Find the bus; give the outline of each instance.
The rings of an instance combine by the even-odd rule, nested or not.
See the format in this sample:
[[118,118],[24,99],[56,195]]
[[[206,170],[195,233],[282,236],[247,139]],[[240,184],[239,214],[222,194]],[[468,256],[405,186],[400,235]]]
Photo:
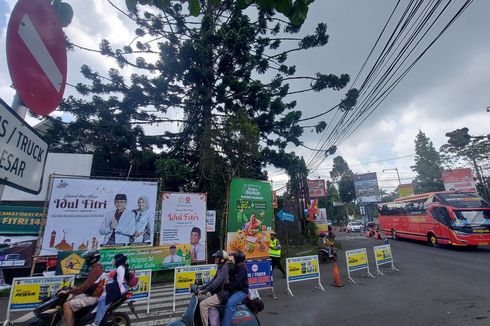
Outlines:
[[433,192],[402,197],[392,202],[378,204],[378,221],[381,231],[386,235],[391,235],[392,239],[404,238],[425,241],[432,246],[447,245],[473,247],[490,245],[490,205],[475,193],[453,192]]

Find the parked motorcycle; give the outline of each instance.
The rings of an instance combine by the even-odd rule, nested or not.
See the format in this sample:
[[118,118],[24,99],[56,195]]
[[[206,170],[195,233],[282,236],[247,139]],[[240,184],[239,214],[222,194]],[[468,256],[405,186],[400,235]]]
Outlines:
[[[198,293],[198,285],[191,285],[191,289],[192,295],[190,302],[186,310],[183,315],[180,319],[167,324],[167,326],[201,326],[202,324],[199,308]],[[256,315],[244,304],[241,304],[236,307],[236,310],[232,318],[232,324],[235,326],[259,326],[260,323]],[[224,312],[225,305],[221,305],[217,307],[220,312],[221,317]]]
[[[23,316],[15,320],[6,322],[4,326],[16,325],[21,326],[58,326],[63,324],[63,304],[68,300],[69,294],[59,292],[42,301],[40,305],[30,312]],[[131,292],[125,292],[119,299],[111,303],[107,310],[101,323],[104,326],[130,326],[131,322],[127,313],[116,311],[122,304],[128,300]],[[97,304],[80,309],[80,310],[74,313],[74,325],[79,326],[84,326],[93,323],[95,319]],[[134,315],[138,318],[134,306],[134,301],[128,301],[127,304]],[[69,290],[69,288],[65,288],[62,290]]]

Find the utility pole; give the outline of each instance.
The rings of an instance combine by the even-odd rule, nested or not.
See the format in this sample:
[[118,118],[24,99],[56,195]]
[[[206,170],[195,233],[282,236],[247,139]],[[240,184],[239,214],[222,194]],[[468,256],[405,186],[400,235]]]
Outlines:
[[389,171],[392,170],[396,171],[399,183],[399,185],[401,185],[401,181],[398,169],[395,167],[396,168],[384,169],[383,170],[383,174],[385,171]]

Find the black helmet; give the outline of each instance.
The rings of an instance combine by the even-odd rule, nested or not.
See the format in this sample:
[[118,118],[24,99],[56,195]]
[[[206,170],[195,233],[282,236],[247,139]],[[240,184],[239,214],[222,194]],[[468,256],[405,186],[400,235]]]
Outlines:
[[117,267],[118,266],[125,264],[127,261],[127,256],[126,256],[123,254],[119,253],[115,255],[114,258]]
[[98,250],[91,250],[86,252],[85,251],[84,257],[86,264],[90,266],[96,263],[100,260],[101,256]]
[[223,250],[219,250],[215,252],[212,256],[213,257],[222,259],[227,260],[229,256],[227,252]]
[[320,233],[319,237],[320,236],[322,238],[326,237],[326,234],[324,233]]
[[237,264],[245,261],[245,255],[242,251],[238,251],[233,254],[234,257],[234,261],[236,265]]

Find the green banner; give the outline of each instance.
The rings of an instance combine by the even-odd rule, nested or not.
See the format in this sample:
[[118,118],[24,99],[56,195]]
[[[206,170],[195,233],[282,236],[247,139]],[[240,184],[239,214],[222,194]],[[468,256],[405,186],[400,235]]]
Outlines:
[[247,179],[240,179],[234,178],[230,187],[230,198],[228,215],[227,240],[227,249],[231,252],[239,250],[245,252],[247,259],[269,257],[268,249],[273,218],[272,197],[272,191],[270,183],[262,181]]
[[0,234],[28,234],[39,235],[39,229],[43,215],[43,207],[29,206],[14,206],[6,205],[4,206],[0,206]]
[[[182,261],[175,263],[168,263],[164,262],[165,257],[170,255],[169,248],[163,247],[149,247],[139,248],[134,247],[130,248],[122,248],[100,249],[101,257],[101,263],[105,271],[112,270],[112,259],[116,254],[121,253],[127,256],[130,269],[143,270],[150,270],[155,271],[174,268],[178,266],[190,265],[190,257],[183,254]],[[83,251],[58,251],[58,261],[56,275],[63,275],[84,274],[87,272],[82,255]]]

